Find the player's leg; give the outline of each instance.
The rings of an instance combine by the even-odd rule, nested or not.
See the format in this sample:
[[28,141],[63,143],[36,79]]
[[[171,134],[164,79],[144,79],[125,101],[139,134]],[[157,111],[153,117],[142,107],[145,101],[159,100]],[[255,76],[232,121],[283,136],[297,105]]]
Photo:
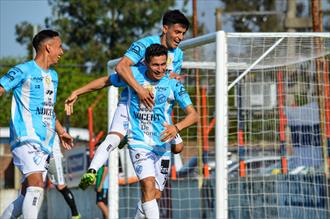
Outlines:
[[135,218],[144,218],[144,216],[147,218],[159,218],[159,211],[158,204],[155,197],[156,188],[155,187],[155,175],[154,160],[156,159],[156,155],[151,152],[139,149],[130,149],[130,155],[136,174],[140,181],[141,192],[142,196],[140,201],[137,205],[136,211]]
[[66,186],[64,178],[62,162],[62,156],[54,154],[53,158],[52,156],[49,162],[48,177],[52,183],[56,186],[56,188],[62,195],[70,208],[72,215],[73,218],[80,218],[79,212],[78,212],[73,194],[67,186]]
[[122,140],[127,133],[128,126],[128,122],[127,105],[125,104],[119,104],[116,110],[111,124],[110,131],[106,138],[97,149],[93,159],[90,165],[89,169],[93,169],[97,171],[101,166],[105,163],[109,156],[109,153],[119,145],[121,140]]
[[97,204],[96,202],[97,205],[100,209],[102,213],[103,217],[103,219],[107,219],[109,215],[108,206],[107,207],[108,199],[108,193],[107,189],[103,189],[99,192],[97,192],[97,196],[96,200]]
[[182,152],[184,148],[184,145],[181,137],[178,133],[177,136],[170,142],[171,146],[171,150],[173,154],[177,154]]
[[95,183],[97,170],[103,165],[104,165],[108,158],[110,152],[116,148],[127,133],[128,124],[127,105],[125,104],[119,104],[116,110],[111,124],[110,131],[103,142],[99,145],[97,149],[87,172],[82,177],[80,182],[79,187],[84,190],[89,186]]
[[43,188],[45,179],[46,167],[48,164],[48,159],[49,155],[43,152],[38,144],[30,143],[26,143],[19,147],[18,147],[13,150],[13,155],[14,163],[23,174],[23,184],[22,193],[24,196],[22,207],[23,218],[37,218],[44,196],[44,190]]

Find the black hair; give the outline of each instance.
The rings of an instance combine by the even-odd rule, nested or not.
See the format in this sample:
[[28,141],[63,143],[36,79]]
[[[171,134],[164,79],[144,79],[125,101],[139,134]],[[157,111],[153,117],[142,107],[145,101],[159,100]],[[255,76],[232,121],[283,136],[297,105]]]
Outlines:
[[163,25],[169,25],[180,24],[186,28],[188,31],[189,25],[190,25],[188,20],[185,15],[178,10],[170,10],[165,13],[163,17]]
[[50,39],[54,37],[58,37],[59,35],[59,33],[55,31],[48,29],[41,31],[35,35],[32,41],[33,46],[37,53],[42,42],[44,42],[46,40]]
[[167,58],[167,55],[168,51],[166,47],[160,44],[151,44],[146,50],[145,55],[145,59],[146,63],[150,63],[150,61],[152,57],[166,55]]

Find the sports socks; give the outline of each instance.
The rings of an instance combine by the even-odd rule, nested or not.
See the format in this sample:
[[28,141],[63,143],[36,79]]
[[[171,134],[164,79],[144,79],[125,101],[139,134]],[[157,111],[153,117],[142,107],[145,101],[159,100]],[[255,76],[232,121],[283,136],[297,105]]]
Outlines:
[[37,219],[40,208],[43,201],[44,195],[44,189],[40,187],[30,186],[29,186],[26,191],[25,197],[23,203],[22,212],[23,210],[23,218],[26,219]]
[[121,140],[119,136],[115,134],[108,134],[105,140],[101,143],[97,149],[93,159],[90,165],[89,169],[93,169],[97,171],[101,168],[101,167],[107,160],[109,156],[109,153],[118,146]]
[[77,208],[75,202],[74,197],[72,193],[68,188],[66,185],[62,190],[59,190],[59,191],[63,196],[65,200],[69,206],[71,210],[72,216],[78,216],[79,214],[77,210]]
[[18,218],[22,213],[22,209],[24,198],[24,196],[20,194],[12,203],[8,206],[0,217],[1,219],[5,219]]
[[160,215],[159,214],[159,209],[158,204],[156,200],[157,199],[153,199],[153,200],[142,203],[142,207],[145,213],[146,218],[151,219],[159,219]]
[[140,199],[138,203],[137,203],[135,215],[134,219],[144,219],[146,218],[142,207],[142,203]]

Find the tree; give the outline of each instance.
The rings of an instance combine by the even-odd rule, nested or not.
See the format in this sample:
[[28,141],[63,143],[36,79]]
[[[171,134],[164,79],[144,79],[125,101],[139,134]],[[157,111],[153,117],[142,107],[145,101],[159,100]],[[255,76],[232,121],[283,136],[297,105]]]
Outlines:
[[261,32],[265,32],[269,31],[274,32],[282,31],[281,25],[283,25],[277,17],[273,15],[271,16],[267,15],[263,16],[253,14],[252,12],[255,11],[261,12],[262,11],[276,11],[276,0],[241,0],[237,1],[227,0],[222,0],[223,3],[225,3],[225,12],[251,12],[251,14],[245,14],[233,16],[233,26],[236,32],[254,32],[258,31]]
[[161,19],[162,14],[170,7],[174,5],[175,0],[165,1],[150,0],[140,1],[104,0],[95,1],[81,0],[49,0],[54,16],[46,19],[46,25],[60,31],[63,40],[69,49],[66,53],[65,58],[71,59],[82,65],[88,63],[93,65],[92,71],[104,73],[107,60],[122,56],[124,52],[133,41],[149,33]]

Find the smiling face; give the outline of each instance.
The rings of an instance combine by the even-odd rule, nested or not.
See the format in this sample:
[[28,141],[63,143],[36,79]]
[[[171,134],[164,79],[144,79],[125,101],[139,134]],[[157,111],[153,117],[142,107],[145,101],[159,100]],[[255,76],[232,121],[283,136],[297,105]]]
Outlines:
[[181,24],[174,24],[172,25],[164,25],[163,28],[163,36],[165,36],[165,41],[166,45],[163,45],[170,49],[174,49],[178,47],[179,43],[184,39],[184,36],[187,30],[188,29]]
[[58,62],[60,58],[64,53],[62,46],[62,42],[60,38],[61,37],[52,37],[54,38],[47,40],[45,43],[47,53],[48,51],[49,60],[50,64],[54,64],[58,63]]
[[151,62],[147,63],[148,71],[147,76],[152,80],[159,80],[163,77],[165,76],[166,66],[167,57],[166,55],[162,55],[160,56],[155,56],[151,57],[150,61]]

